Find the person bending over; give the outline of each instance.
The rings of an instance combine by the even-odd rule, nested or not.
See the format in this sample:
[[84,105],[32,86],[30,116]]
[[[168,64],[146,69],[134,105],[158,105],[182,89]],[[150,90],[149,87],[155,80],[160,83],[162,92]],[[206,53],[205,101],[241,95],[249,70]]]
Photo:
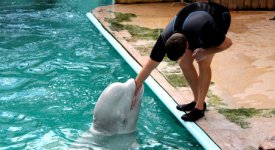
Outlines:
[[[191,88],[193,94],[194,100],[187,104],[177,106],[177,109],[181,111],[191,111],[188,113],[184,114],[181,118],[186,121],[195,121],[204,116],[204,112],[206,108],[205,98],[211,81],[211,62],[214,56],[214,54],[228,49],[232,44],[231,40],[226,35],[230,25],[231,19],[229,10],[223,6],[212,2],[199,2],[195,3],[192,3],[180,10],[177,14],[160,35],[157,40],[151,52],[149,59],[135,79],[136,85],[136,94],[143,83],[150,74],[152,70],[156,68],[166,55],[171,61],[178,61],[180,67]],[[194,59],[198,64],[198,73],[193,64]],[[135,99],[134,98],[130,107],[134,107]]]

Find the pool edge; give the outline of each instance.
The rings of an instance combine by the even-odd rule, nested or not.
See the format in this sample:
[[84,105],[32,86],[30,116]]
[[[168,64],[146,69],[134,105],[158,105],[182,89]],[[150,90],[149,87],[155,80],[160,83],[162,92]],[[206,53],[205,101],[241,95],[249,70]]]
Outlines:
[[[192,122],[186,122],[181,119],[182,114],[185,112],[181,112],[176,109],[176,103],[173,99],[151,76],[149,76],[147,80],[145,82],[154,93],[163,103],[178,120],[192,135],[202,146],[204,149],[215,150],[220,150],[220,148],[196,123]],[[96,27],[101,33],[116,50],[122,57],[131,67],[137,74],[141,69],[142,68],[135,60],[125,49],[104,27],[101,24],[94,16],[91,12],[90,12],[85,15],[89,18],[89,19]]]

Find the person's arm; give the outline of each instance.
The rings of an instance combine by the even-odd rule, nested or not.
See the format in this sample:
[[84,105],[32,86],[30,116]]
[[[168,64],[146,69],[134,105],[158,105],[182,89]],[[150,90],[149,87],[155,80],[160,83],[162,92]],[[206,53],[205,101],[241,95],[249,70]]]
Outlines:
[[[137,76],[135,80],[137,89],[140,88],[143,83],[150,74],[152,71],[152,70],[156,68],[163,59],[165,56],[165,42],[162,37],[161,35],[160,35],[155,44],[153,48],[152,49],[150,56],[148,59],[148,60],[145,65],[144,65],[142,69]],[[170,32],[165,32],[172,29],[166,29],[171,27],[169,26],[169,24],[163,32],[168,33]]]
[[224,41],[218,46],[216,47],[212,47],[205,49],[201,48],[197,48],[194,52],[192,56],[196,59],[197,62],[199,62],[203,60],[207,57],[207,55],[218,53],[223,51],[229,48],[232,44],[232,42],[230,38],[226,37],[225,37]]
[[136,102],[136,97],[139,92],[140,89],[143,84],[143,83],[148,77],[153,70],[154,69],[158,66],[160,62],[154,61],[153,59],[149,58],[147,62],[140,72],[139,73],[135,79],[136,87],[135,91],[134,96],[131,102],[131,109],[133,108]]
[[[136,87],[135,91],[134,96],[131,102],[131,110],[134,106],[136,101],[136,97],[139,92],[140,88],[142,87],[143,83],[148,77],[153,70],[154,69],[158,66],[163,59],[165,55],[165,43],[161,35],[160,35],[157,40],[153,48],[152,49],[150,56],[148,60],[141,70],[138,74],[136,78],[135,79]],[[162,32],[168,31],[168,29],[171,26],[168,25],[168,27],[166,27],[165,31]],[[168,33],[170,32],[166,32]]]
[[221,43],[223,44],[221,44],[217,47],[213,47],[207,48],[207,53],[210,54],[218,53],[223,51],[229,48],[232,44],[232,42],[230,38],[226,37],[225,36],[225,40]]
[[142,69],[137,76],[135,80],[136,84],[136,88],[139,89],[143,83],[148,77],[153,70],[154,69],[158,66],[160,62],[155,61],[150,58],[149,58],[147,62],[143,68]]

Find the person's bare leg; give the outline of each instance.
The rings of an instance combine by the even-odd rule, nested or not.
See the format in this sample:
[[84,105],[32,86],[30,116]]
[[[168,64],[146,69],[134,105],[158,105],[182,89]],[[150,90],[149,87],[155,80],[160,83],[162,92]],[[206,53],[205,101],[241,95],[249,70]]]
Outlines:
[[195,121],[203,117],[204,115],[204,111],[206,108],[204,101],[205,101],[206,94],[207,94],[211,79],[211,67],[210,65],[214,55],[208,55],[205,59],[199,62],[198,63],[199,67],[198,86],[198,91],[197,96],[198,98],[196,103],[195,104],[195,108],[191,111],[181,116],[181,119],[185,121]]
[[211,63],[214,55],[209,55],[208,57],[200,62],[198,62],[199,68],[198,86],[198,97],[197,102],[195,107],[200,110],[203,110],[204,108],[205,97],[206,97],[209,87],[211,80],[211,74],[212,76],[211,69]]
[[193,64],[194,58],[192,57],[192,53],[194,53],[190,50],[186,50],[185,54],[183,55],[179,61],[179,64],[185,77],[187,81],[190,86],[193,93],[195,103],[198,99],[198,74]]

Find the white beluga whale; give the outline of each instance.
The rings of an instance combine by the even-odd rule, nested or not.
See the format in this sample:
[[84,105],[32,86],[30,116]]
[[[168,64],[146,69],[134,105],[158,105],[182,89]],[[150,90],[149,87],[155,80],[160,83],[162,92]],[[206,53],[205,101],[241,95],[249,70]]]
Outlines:
[[103,91],[98,100],[94,109],[93,118],[93,122],[92,131],[98,134],[108,135],[132,133],[132,132],[136,131],[137,122],[143,94],[143,85],[136,97],[136,101],[135,105],[131,110],[131,102],[134,96],[136,87],[134,79],[130,79],[124,83],[117,82],[110,85]]
[[72,146],[78,149],[80,148],[97,149],[127,149],[135,144],[135,132],[137,128],[137,123],[143,95],[144,87],[142,86],[136,96],[136,101],[134,107],[131,108],[131,104],[132,100],[135,95],[135,91],[136,87],[134,79],[128,79],[125,83],[117,82],[113,83],[106,88],[104,90],[99,97],[94,109],[93,114],[93,120],[91,128],[86,132],[80,136]]

